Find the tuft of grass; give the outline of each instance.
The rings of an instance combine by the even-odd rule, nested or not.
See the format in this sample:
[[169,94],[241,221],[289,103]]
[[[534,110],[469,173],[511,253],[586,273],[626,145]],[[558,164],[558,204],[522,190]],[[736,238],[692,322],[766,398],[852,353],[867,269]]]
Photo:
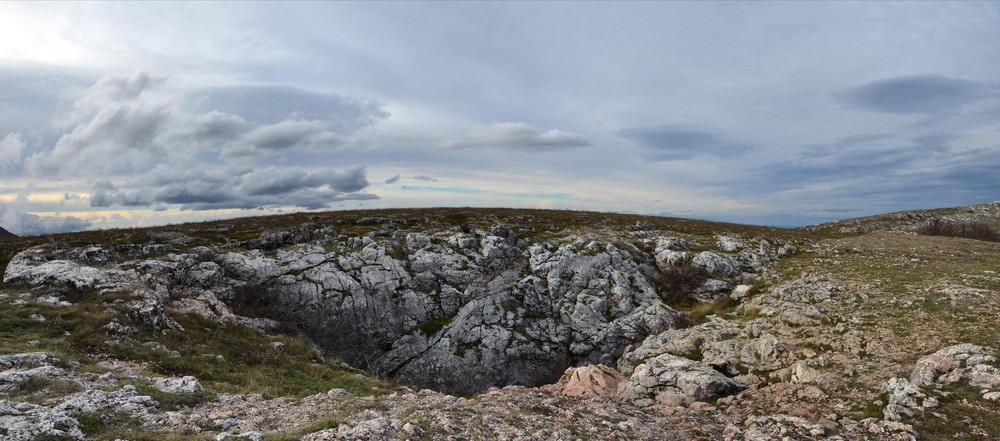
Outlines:
[[46,399],[63,396],[82,391],[83,387],[72,381],[57,379],[51,379],[35,377],[19,385],[17,392],[10,397],[14,401],[21,401],[34,402],[36,396]]
[[693,325],[701,324],[707,321],[707,317],[711,315],[722,315],[732,313],[739,304],[739,303],[733,300],[727,295],[714,302],[700,302],[694,305],[689,309],[685,311]]
[[435,334],[453,321],[456,315],[448,315],[430,321],[421,326],[420,329],[423,334],[427,336],[431,336]]

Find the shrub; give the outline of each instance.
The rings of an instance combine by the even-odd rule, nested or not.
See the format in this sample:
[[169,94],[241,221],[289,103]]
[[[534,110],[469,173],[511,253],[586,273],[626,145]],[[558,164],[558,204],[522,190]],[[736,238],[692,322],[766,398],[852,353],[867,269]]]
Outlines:
[[267,295],[266,291],[255,285],[249,284],[235,286],[233,290],[233,299],[228,303],[235,314],[251,317],[269,317],[271,312],[273,299]]
[[994,242],[1000,242],[1000,232],[995,231],[991,226],[983,222],[975,221],[961,221],[963,222],[950,221],[939,218],[934,218],[917,230],[918,234],[933,236],[940,236],[955,237]]
[[700,286],[704,283],[707,278],[707,274],[701,267],[689,265],[684,266],[670,266],[660,271],[661,288],[666,291],[674,293],[688,293]]

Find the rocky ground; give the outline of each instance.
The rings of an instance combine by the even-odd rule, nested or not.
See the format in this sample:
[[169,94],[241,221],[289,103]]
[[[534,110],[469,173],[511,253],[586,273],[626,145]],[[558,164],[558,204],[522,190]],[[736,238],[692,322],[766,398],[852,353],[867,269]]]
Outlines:
[[[549,211],[450,209],[304,214],[165,227],[3,240],[5,270],[0,300],[0,439],[626,439],[823,440],[1000,439],[1000,365],[997,351],[1000,284],[1000,243],[915,235],[912,231],[936,215],[902,213],[797,231],[640,216]],[[936,214],[998,220],[996,204]]]

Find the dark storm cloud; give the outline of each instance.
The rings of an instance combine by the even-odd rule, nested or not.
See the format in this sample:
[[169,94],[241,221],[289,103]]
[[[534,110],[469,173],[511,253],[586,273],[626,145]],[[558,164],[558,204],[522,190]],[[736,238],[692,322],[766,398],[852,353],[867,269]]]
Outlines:
[[726,157],[742,155],[751,150],[753,146],[749,143],[731,140],[719,131],[709,128],[672,125],[662,125],[658,126],[626,128],[618,131],[619,135],[633,140],[650,150],[649,156],[658,160],[679,160],[688,159],[703,155],[721,157]]
[[352,167],[339,172],[331,170],[307,170],[299,168],[271,168],[260,170],[229,168],[204,168],[181,171],[159,166],[135,181],[119,186],[107,181],[98,181],[92,188],[90,202],[93,207],[106,207],[117,205],[129,207],[156,206],[162,204],[177,205],[186,210],[201,210],[235,208],[245,209],[284,206],[295,206],[312,209],[327,207],[334,201],[376,199],[375,195],[359,192],[369,186],[364,167]]
[[875,81],[840,92],[837,96],[848,107],[884,113],[907,114],[936,113],[954,110],[966,105],[988,98],[1000,99],[1000,90],[997,85],[935,75],[913,75],[889,78]]
[[327,169],[312,171],[305,171],[290,168],[280,169],[270,169],[251,172],[244,180],[242,188],[243,192],[250,196],[271,195],[279,195],[305,188],[317,188],[325,185],[338,192],[347,193],[360,191],[369,185],[364,167],[353,167],[341,172]]

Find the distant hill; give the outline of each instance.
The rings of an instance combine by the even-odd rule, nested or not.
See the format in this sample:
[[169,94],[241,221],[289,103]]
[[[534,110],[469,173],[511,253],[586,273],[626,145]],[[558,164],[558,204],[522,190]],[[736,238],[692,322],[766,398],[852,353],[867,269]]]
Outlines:
[[933,219],[939,219],[955,222],[980,222],[990,225],[995,229],[1000,228],[1000,203],[995,202],[970,206],[919,210],[911,210],[843,220],[803,227],[798,230],[830,234],[852,234],[867,233],[877,231],[915,231]]
[[18,236],[0,227],[0,238],[11,237],[16,237]]

